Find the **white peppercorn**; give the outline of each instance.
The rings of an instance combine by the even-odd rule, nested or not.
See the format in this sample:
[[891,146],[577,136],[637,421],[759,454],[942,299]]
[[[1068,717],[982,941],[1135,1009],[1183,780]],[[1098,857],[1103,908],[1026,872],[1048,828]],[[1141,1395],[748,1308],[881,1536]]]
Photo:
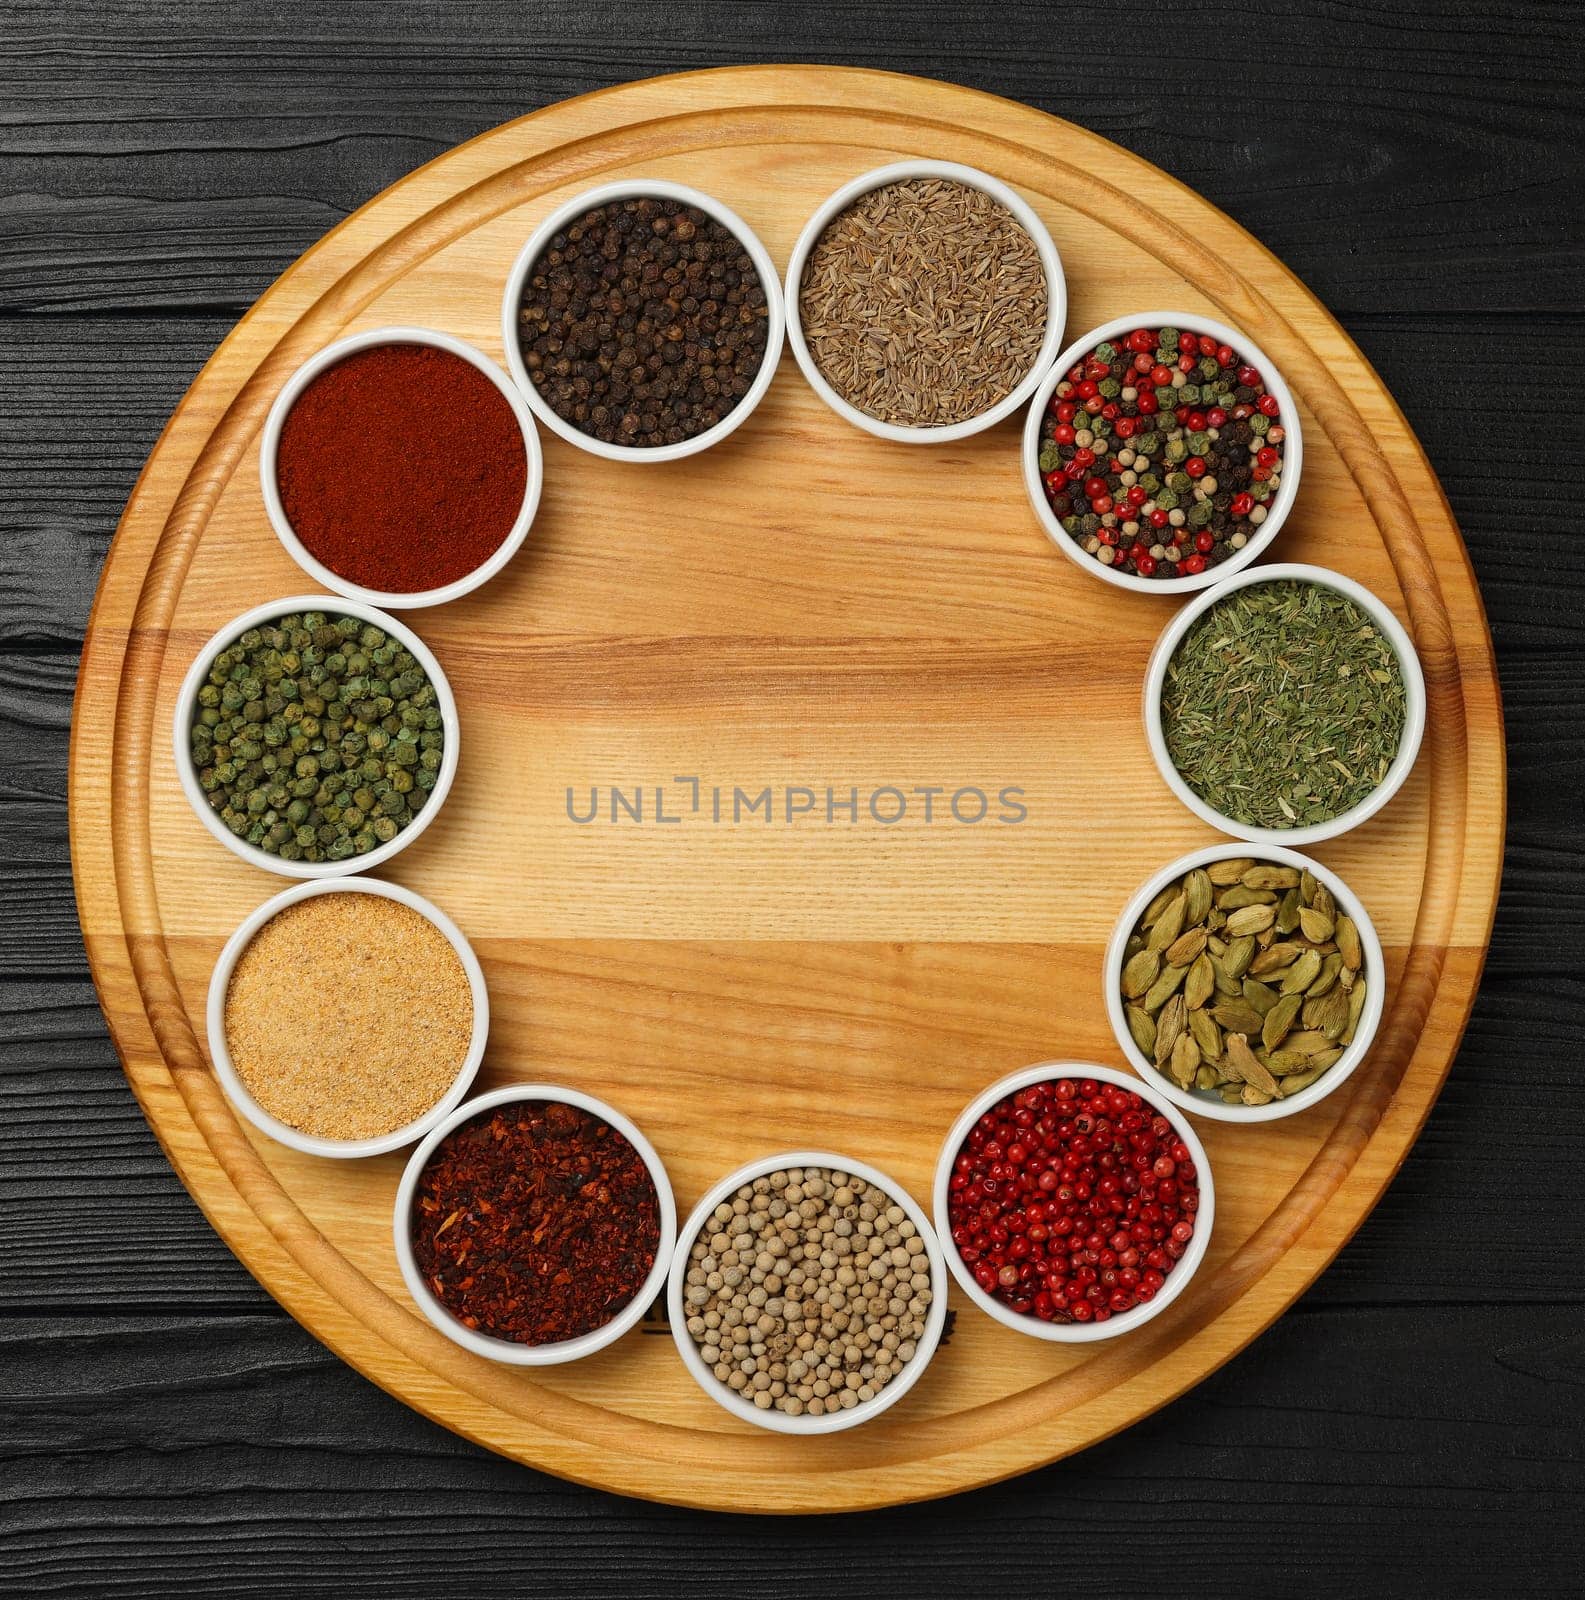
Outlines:
[[791,1168],[757,1177],[713,1209],[707,1228],[692,1243],[685,1280],[686,1330],[718,1380],[759,1408],[816,1417],[873,1400],[913,1359],[924,1332],[934,1294],[924,1240],[897,1198],[845,1171]]

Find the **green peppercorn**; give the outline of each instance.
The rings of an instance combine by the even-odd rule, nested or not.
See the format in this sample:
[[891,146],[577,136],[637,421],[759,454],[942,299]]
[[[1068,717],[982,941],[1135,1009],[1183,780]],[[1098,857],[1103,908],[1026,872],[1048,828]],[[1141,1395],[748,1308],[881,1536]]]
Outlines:
[[411,652],[381,629],[354,618],[313,612],[287,615],[248,632],[216,653],[199,691],[188,743],[199,785],[222,824],[233,834],[284,860],[320,862],[362,854],[396,837],[428,800],[443,760],[444,734],[433,685]]

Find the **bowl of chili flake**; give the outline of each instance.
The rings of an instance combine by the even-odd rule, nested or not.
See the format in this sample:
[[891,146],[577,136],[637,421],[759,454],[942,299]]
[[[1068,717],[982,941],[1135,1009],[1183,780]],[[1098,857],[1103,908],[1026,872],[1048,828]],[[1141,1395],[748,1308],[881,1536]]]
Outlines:
[[511,1365],[553,1365],[580,1359],[607,1347],[637,1323],[664,1286],[676,1240],[675,1202],[663,1164],[651,1144],[629,1118],[592,1096],[559,1085],[529,1084],[500,1089],[467,1102],[442,1121],[414,1151],[397,1190],[393,1238],[403,1280],[419,1309],[445,1335],[476,1354]]

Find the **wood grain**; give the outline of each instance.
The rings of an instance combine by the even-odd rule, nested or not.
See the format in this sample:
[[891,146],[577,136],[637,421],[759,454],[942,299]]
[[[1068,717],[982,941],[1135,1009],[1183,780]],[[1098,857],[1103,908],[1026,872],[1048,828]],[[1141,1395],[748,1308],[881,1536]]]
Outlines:
[[[1412,1140],[1457,1046],[1489,930],[1502,846],[1502,750],[1490,645],[1462,546],[1414,438],[1351,344],[1283,268],[1191,193],[1102,141],[1018,107],[937,85],[872,75],[767,68],[631,86],[511,125],[453,153],[355,216],[297,265],[229,337],[166,431],[113,546],[85,650],[73,745],[74,852],[88,952],[129,1077],[184,1180],[249,1267],[323,1340],[412,1404],[495,1448],[572,1476],[666,1499],[794,1511],[919,1497],[1002,1476],[1094,1441],[1158,1405],[1238,1350],[1314,1277],[1373,1203]],[[823,1444],[817,1473],[797,1443],[739,1431],[690,1386],[663,1337],[637,1337],[585,1367],[533,1381],[466,1359],[404,1307],[382,1237],[395,1160],[332,1173],[244,1135],[219,1098],[190,1025],[218,942],[267,888],[242,864],[215,860],[162,760],[172,692],[189,654],[228,614],[297,582],[261,523],[251,461],[263,408],[296,361],[349,326],[434,319],[492,349],[498,278],[527,225],[568,191],[627,168],[701,179],[749,216],[781,259],[813,201],[850,172],[902,150],[947,154],[998,170],[1028,192],[1064,246],[1077,329],[1142,300],[1198,303],[1248,328],[1282,365],[1307,410],[1306,486],[1282,553],[1327,560],[1369,581],[1414,628],[1432,691],[1431,736],[1413,785],[1375,824],[1326,853],[1371,905],[1391,950],[1395,995],[1372,1064],[1325,1106],[1271,1130],[1212,1133],[1223,1210],[1209,1263],[1184,1299],[1147,1331],[1089,1357],[1039,1349],[969,1315],[921,1388],[881,1424]],[[618,1099],[655,1135],[685,1204],[754,1143],[843,1124],[919,1194],[950,1112],[988,1077],[1042,1054],[1109,1054],[1096,987],[1100,942],[1141,868],[1132,855],[1085,848],[1096,791],[1146,797],[1162,859],[1203,836],[1167,809],[1145,761],[1132,703],[1144,652],[1166,612],[1065,574],[1021,508],[1009,429],[932,457],[955,496],[930,494],[918,461],[847,434],[797,382],[789,365],[763,409],[696,479],[652,469],[645,493],[554,446],[532,553],[465,610],[422,619],[466,709],[464,771],[447,814],[393,874],[447,904],[478,942],[499,1008],[489,1074],[507,1079],[552,1066]],[[872,838],[769,828],[669,850],[658,831],[571,838],[555,817],[563,781],[613,783],[702,767],[728,781],[874,780],[884,764],[903,784],[1002,771],[1029,787],[1033,826],[1011,848],[989,833]],[[505,864],[522,885],[509,902],[480,891]]]

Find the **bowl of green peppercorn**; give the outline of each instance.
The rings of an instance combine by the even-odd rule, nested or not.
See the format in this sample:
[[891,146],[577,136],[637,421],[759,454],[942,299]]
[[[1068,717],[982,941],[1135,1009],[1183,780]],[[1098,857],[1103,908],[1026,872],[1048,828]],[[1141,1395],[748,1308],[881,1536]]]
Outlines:
[[196,655],[178,694],[173,728],[175,764],[185,795],[202,824],[237,856],[268,871],[299,878],[330,877],[371,870],[407,847],[433,820],[450,789],[457,767],[460,729],[454,696],[439,662],[413,631],[368,603],[324,594],[269,601],[221,628]]

